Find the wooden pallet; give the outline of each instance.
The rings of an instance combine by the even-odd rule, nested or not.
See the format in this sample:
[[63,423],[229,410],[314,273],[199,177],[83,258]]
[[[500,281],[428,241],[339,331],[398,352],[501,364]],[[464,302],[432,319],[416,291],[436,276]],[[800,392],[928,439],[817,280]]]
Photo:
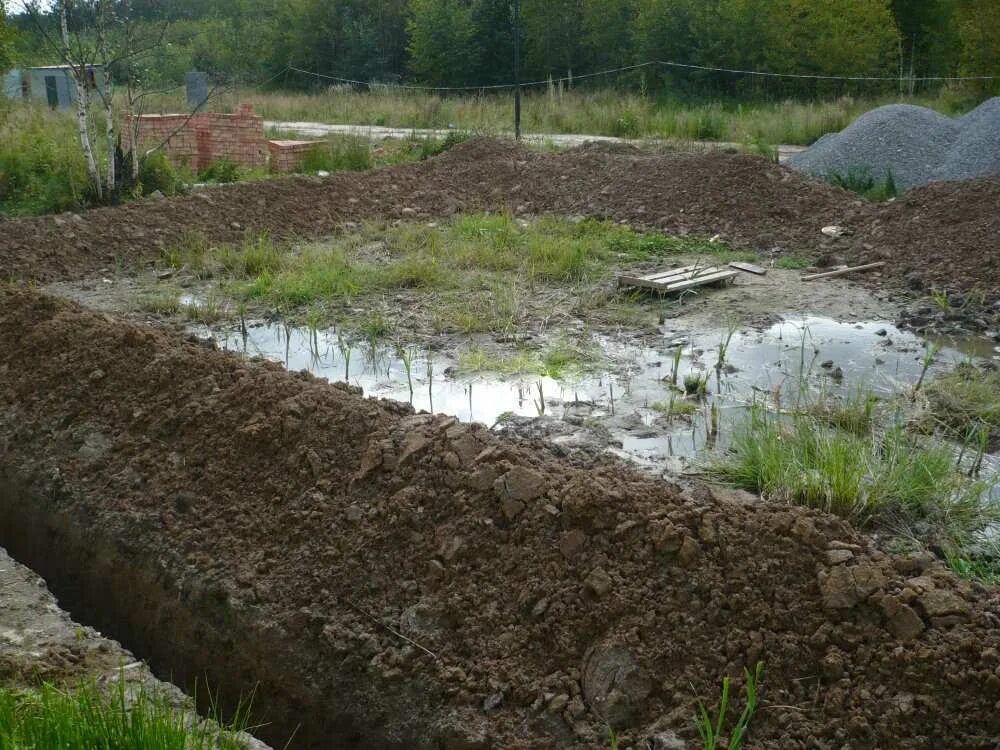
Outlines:
[[736,270],[714,266],[689,266],[642,276],[618,275],[618,282],[620,286],[625,286],[646,288],[665,293],[678,292],[704,285],[726,283],[739,274]]

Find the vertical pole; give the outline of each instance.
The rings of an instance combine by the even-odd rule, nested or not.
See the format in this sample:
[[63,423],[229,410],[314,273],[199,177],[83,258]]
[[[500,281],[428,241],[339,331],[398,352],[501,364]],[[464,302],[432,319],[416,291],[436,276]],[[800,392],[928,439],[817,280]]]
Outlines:
[[515,94],[515,139],[521,141],[521,90],[520,67],[520,39],[521,35],[520,24],[520,10],[521,0],[514,0],[513,22],[514,40],[514,72]]

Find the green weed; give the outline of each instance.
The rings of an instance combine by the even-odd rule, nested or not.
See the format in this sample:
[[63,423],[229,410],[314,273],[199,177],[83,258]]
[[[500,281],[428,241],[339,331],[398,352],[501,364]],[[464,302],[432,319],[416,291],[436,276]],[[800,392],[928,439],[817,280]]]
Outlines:
[[[726,725],[725,721],[730,705],[730,695],[731,679],[727,675],[723,680],[722,693],[714,721],[703,704],[699,703],[699,708],[696,718],[696,727],[703,744],[704,750],[716,750],[720,748]],[[763,662],[757,662],[753,673],[744,668],[745,679],[746,701],[745,706],[729,734],[729,742],[723,746],[730,750],[741,750],[750,724],[758,708],[760,687],[763,674]]]
[[682,398],[679,399],[672,395],[669,401],[653,403],[648,407],[667,416],[688,416],[695,413],[698,409],[697,405],[693,402]]
[[989,501],[990,484],[969,479],[956,470],[954,455],[946,446],[923,446],[897,426],[881,434],[855,434],[829,427],[821,420],[809,414],[782,415],[755,404],[744,423],[736,429],[730,452],[708,468],[717,478],[774,500],[813,507],[851,519],[860,526],[881,525],[907,529],[957,550],[1000,516],[997,506]]
[[956,439],[965,440],[973,433],[985,428],[989,450],[1000,444],[1000,371],[980,369],[969,363],[960,363],[952,372],[935,378],[928,383],[923,392],[929,406],[928,415],[921,422],[926,429],[941,424],[947,434]]
[[853,167],[844,173],[834,172],[829,174],[828,178],[831,183],[837,186],[860,195],[870,201],[886,201],[897,196],[898,192],[891,169],[887,169],[883,180],[878,180],[874,175],[870,167]]
[[809,259],[804,257],[791,255],[793,256],[784,256],[775,261],[774,266],[779,269],[788,270],[799,270],[810,267],[814,263]]
[[125,682],[122,678],[107,696],[92,682],[74,688],[63,688],[45,683],[37,691],[0,688],[0,747],[44,750],[98,748],[130,750],[237,750],[243,746],[236,734],[244,729],[246,711],[240,711],[235,722],[224,727],[208,722],[191,722],[185,712],[171,705],[165,697],[141,690],[134,700],[127,699]]

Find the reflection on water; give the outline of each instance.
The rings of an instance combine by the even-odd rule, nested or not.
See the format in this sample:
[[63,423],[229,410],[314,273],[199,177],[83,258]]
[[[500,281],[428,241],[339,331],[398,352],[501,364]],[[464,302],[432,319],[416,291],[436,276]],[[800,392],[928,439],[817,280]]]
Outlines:
[[[735,332],[727,348],[724,367],[717,367],[719,348],[729,333],[722,328],[694,335],[666,332],[661,347],[630,346],[608,339],[598,339],[606,358],[604,372],[560,380],[539,376],[456,375],[454,360],[439,354],[379,344],[350,342],[337,330],[312,331],[279,324],[254,324],[245,331],[215,332],[221,347],[285,363],[290,370],[305,370],[327,379],[346,381],[363,389],[366,395],[411,402],[416,409],[449,414],[462,420],[492,425],[509,415],[531,417],[543,415],[564,419],[583,428],[598,422],[608,428],[624,453],[634,460],[660,462],[670,457],[690,457],[708,448],[726,445],[733,424],[749,403],[763,399],[788,405],[805,390],[849,397],[862,387],[886,396],[919,379],[926,342],[885,322],[845,323],[818,317],[789,318],[765,330]],[[671,401],[670,383],[677,349],[681,349],[677,367],[678,386],[691,374],[708,378],[708,392],[688,417],[668,419],[651,406]],[[945,341],[929,376],[977,354],[979,341]],[[685,401],[682,394],[674,394],[675,402]]]

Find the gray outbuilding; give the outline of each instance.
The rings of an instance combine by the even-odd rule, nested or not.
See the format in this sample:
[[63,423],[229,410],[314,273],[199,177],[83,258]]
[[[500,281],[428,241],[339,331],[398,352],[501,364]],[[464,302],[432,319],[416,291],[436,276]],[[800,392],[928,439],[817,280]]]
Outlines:
[[[73,105],[75,96],[76,85],[71,68],[66,65],[53,65],[10,70],[3,78],[3,94],[8,97],[47,105],[53,108],[65,108]],[[86,71],[88,88],[94,90],[104,86],[105,76],[103,65],[90,65]]]

